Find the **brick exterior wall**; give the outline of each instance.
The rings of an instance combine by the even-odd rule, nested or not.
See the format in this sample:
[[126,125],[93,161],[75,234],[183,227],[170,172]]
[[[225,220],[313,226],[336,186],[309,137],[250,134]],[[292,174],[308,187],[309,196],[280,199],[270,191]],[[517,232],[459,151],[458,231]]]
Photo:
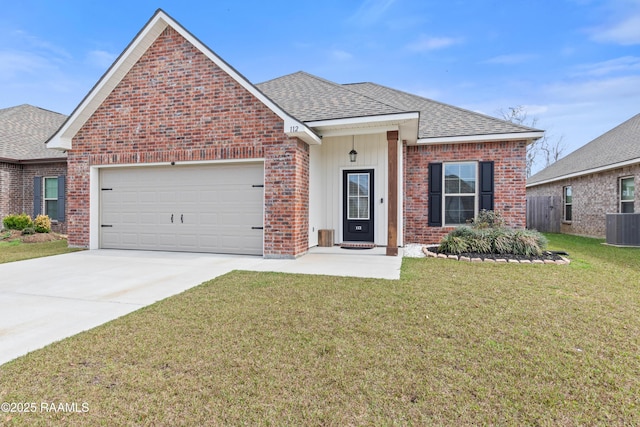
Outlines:
[[265,210],[265,235],[270,237],[265,240],[265,257],[279,257],[292,253],[297,256],[307,251],[309,244],[308,240],[309,204],[309,146],[305,143],[299,140],[297,144],[265,144],[265,191]]
[[527,188],[527,197],[548,196],[558,196],[561,204],[555,208],[563,212],[562,199],[564,186],[572,186],[572,222],[561,221],[560,230],[563,233],[602,238],[606,238],[606,213],[619,213],[619,178],[634,176],[635,190],[634,212],[640,212],[640,198],[638,193],[640,186],[640,164],[572,178]]
[[[55,162],[53,163],[31,164],[16,164],[0,163],[0,188],[2,191],[2,196],[0,199],[0,218],[10,214],[19,214],[24,212],[33,217],[34,208],[33,203],[34,196],[33,191],[33,180],[35,176],[44,177],[55,177],[67,174],[67,167],[65,162]],[[52,221],[52,230],[59,233],[67,233],[66,222],[62,222]]]
[[501,213],[510,227],[524,228],[526,223],[526,144],[523,140],[512,142],[497,142],[408,146],[403,146],[404,178],[405,185],[404,198],[404,242],[409,243],[438,243],[442,237],[456,227],[428,227],[428,165],[433,162],[494,161],[494,210]]
[[265,240],[264,253],[266,257],[295,257],[307,250],[308,198],[308,148],[304,142],[285,136],[282,120],[175,31],[168,27],[140,59],[73,138],[73,149],[68,153],[69,177],[67,187],[67,209],[70,245],[80,247],[89,246],[89,171],[91,166],[111,164],[132,164],[234,159],[265,159]]
[[17,214],[22,213],[22,190],[22,166],[20,165],[2,162],[0,166],[0,221],[6,216],[12,214]]

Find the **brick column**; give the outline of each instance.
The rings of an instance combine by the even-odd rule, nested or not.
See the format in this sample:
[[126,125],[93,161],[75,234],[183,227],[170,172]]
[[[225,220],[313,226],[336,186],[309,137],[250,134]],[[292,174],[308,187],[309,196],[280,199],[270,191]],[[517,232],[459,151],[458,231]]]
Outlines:
[[398,197],[397,193],[398,185],[398,131],[387,131],[388,153],[388,234],[386,256],[398,256],[397,238],[398,218]]

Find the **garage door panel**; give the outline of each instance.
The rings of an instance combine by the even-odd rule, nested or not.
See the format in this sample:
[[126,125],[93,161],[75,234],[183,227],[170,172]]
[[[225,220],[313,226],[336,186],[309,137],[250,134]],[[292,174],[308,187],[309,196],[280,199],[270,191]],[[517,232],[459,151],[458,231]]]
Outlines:
[[111,189],[101,192],[101,224],[112,225],[101,229],[101,248],[111,248],[229,253],[262,255],[263,232],[251,228],[263,226],[263,165],[259,163],[162,167],[137,167],[105,169],[101,171],[101,188]]

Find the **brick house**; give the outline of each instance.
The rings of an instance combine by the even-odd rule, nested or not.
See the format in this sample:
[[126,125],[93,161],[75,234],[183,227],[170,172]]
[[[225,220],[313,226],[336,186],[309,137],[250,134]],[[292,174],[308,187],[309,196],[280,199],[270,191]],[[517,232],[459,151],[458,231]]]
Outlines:
[[45,141],[50,138],[66,119],[64,115],[25,104],[10,108],[0,109],[0,220],[11,214],[27,213],[34,218],[41,213],[49,215],[52,220],[52,230],[62,233],[66,232],[65,213],[65,202],[66,153],[46,149]]
[[256,254],[266,257],[297,257],[318,244],[319,230],[332,230],[334,243],[368,242],[387,247],[387,255],[394,255],[404,242],[433,242],[483,209],[500,210],[512,227],[525,227],[525,146],[541,136],[542,132],[371,83],[337,84],[300,71],[255,86],[163,11],[159,9],[48,143],[49,148],[68,151],[67,213],[70,245],[91,248],[121,248]]
[[640,213],[640,200],[636,195],[635,189],[640,183],[640,114],[638,114],[532,176],[527,180],[528,226],[540,230],[604,238],[606,234],[606,215],[613,213]]

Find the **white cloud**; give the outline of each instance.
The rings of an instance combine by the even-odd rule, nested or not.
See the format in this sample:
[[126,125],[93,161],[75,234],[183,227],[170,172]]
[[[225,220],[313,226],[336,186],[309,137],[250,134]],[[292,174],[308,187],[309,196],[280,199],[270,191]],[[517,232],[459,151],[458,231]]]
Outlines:
[[630,56],[626,56],[624,57],[616,58],[611,60],[599,62],[591,64],[583,64],[576,67],[577,71],[573,76],[603,76],[615,73],[634,73],[640,71],[640,57]]
[[110,67],[117,57],[117,55],[103,50],[92,50],[87,55],[86,62],[91,65],[102,69]]
[[540,56],[533,54],[509,54],[505,55],[500,55],[489,59],[483,62],[489,64],[512,65],[526,63],[537,59]]
[[462,43],[462,39],[458,38],[446,37],[430,37],[425,35],[421,35],[419,39],[412,43],[407,46],[407,49],[418,52],[423,52],[442,49],[447,48],[454,45]]
[[609,25],[597,28],[591,30],[593,40],[604,43],[613,43],[623,45],[635,45],[640,44],[640,11],[634,14]]
[[337,49],[335,49],[329,52],[329,54],[330,58],[337,61],[347,61],[353,58],[352,54],[343,50]]
[[628,98],[637,100],[640,95],[640,75],[625,76],[599,79],[592,79],[566,83],[555,83],[547,86],[545,90],[553,96],[568,100],[589,100],[597,104],[605,100]]
[[44,73],[45,70],[50,70],[56,67],[48,60],[48,59],[31,52],[15,51],[0,51],[0,79],[8,79],[13,78],[19,74],[39,75]]
[[384,17],[387,11],[393,4],[397,0],[365,0],[354,14],[350,17],[349,21],[355,24],[368,26],[376,23],[383,17]]

